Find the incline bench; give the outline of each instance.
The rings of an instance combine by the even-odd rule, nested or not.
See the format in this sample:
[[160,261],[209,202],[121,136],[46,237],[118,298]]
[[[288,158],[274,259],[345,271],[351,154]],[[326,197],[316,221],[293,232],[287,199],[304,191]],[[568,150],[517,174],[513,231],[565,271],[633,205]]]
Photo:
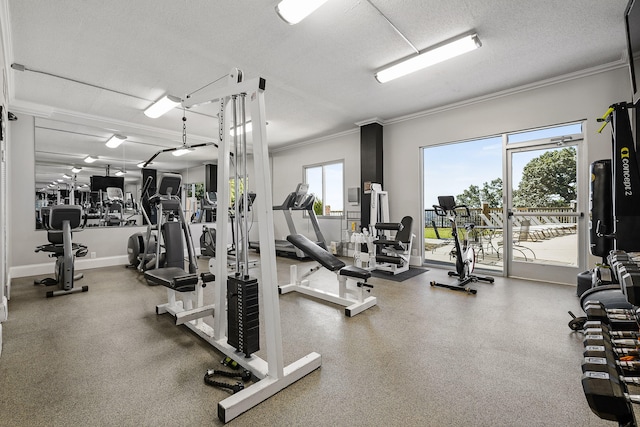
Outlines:
[[[306,277],[318,270],[320,266],[314,267],[299,279],[297,277],[297,265],[290,266],[291,283],[279,287],[280,294],[295,291],[340,305],[345,306],[345,315],[351,317],[377,304],[376,298],[372,296],[365,297],[365,292],[369,293],[372,286],[365,281],[372,275],[369,271],[353,266],[348,266],[341,260],[303,235],[297,234],[288,236],[287,240],[309,257],[327,269],[336,273],[339,287],[337,294],[317,289],[311,288]],[[357,289],[353,291],[348,290],[346,284],[348,278],[357,280]],[[355,293],[356,299],[348,298],[348,293]]]

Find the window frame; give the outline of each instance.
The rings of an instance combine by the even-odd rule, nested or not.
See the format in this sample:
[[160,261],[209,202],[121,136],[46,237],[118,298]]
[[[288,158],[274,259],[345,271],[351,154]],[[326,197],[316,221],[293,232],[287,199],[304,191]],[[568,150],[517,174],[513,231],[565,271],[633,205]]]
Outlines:
[[[303,181],[305,184],[309,184],[307,180],[307,169],[321,168],[322,178],[322,190],[320,195],[316,194],[319,197],[323,204],[323,211],[321,215],[315,214],[319,218],[328,218],[343,219],[345,216],[345,163],[344,159],[340,159],[334,160],[305,165],[304,165],[302,169]],[[341,165],[341,181],[340,190],[342,202],[342,209],[340,214],[332,215],[325,215],[324,210],[327,191],[326,174],[325,168],[328,166],[337,165]]]

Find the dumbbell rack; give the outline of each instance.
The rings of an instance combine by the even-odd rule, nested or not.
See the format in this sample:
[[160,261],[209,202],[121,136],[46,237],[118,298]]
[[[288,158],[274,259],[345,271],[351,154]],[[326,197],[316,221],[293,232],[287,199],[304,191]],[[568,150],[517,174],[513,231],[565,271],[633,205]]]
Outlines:
[[[636,300],[637,294],[634,282],[627,277],[627,280],[619,280],[620,291],[626,296],[630,308],[610,308],[604,303],[596,300],[598,292],[593,292],[590,300],[588,296],[582,299],[581,304],[586,316],[579,322],[582,327],[584,348],[582,364],[582,386],[591,410],[602,419],[618,422],[619,426],[638,427],[633,407],[634,403],[640,404],[640,312]],[[612,251],[609,257],[612,268],[619,270],[623,263],[627,274],[638,267],[631,258],[621,251]],[[576,318],[572,322],[576,325]]]

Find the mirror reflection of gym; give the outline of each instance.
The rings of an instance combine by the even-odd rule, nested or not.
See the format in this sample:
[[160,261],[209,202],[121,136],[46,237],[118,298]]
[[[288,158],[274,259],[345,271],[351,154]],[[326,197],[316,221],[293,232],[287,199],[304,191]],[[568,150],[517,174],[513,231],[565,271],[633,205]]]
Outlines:
[[[142,180],[141,165],[156,151],[180,145],[179,137],[172,139],[163,139],[130,133],[126,135],[102,128],[37,117],[35,121],[35,192],[34,196],[35,212],[35,229],[42,229],[41,208],[61,204],[70,204],[70,199],[83,207],[88,216],[87,227],[142,226],[143,222],[139,202]],[[213,150],[200,148],[179,157],[163,154],[147,167],[163,172],[179,172],[184,176],[187,189],[194,185],[202,185],[205,159],[211,161]],[[189,218],[200,211],[202,202],[194,193],[185,198],[185,208]],[[106,144],[113,137],[117,144]],[[201,140],[189,137],[197,143]],[[97,159],[91,163],[87,163],[92,159]]]

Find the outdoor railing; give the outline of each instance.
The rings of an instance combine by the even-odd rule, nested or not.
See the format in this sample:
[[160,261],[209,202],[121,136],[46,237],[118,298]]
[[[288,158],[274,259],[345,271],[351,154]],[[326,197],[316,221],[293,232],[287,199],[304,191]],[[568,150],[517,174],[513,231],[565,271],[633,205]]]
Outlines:
[[[538,212],[548,214],[554,214],[554,216],[560,223],[567,224],[574,224],[576,219],[575,216],[566,215],[575,213],[575,209],[568,207],[531,207],[527,208],[517,208],[516,211],[520,214],[531,212]],[[441,227],[446,228],[450,227],[449,220],[445,217],[436,215],[434,209],[424,209],[425,228],[429,228],[433,227],[433,222],[437,228]],[[488,226],[481,216],[483,209],[479,208],[470,208],[470,217],[458,217],[460,223],[472,223],[478,226]],[[496,213],[502,218],[503,212],[503,208],[490,208],[484,210],[488,217],[491,213]],[[544,222],[541,217],[537,217],[540,222]]]

